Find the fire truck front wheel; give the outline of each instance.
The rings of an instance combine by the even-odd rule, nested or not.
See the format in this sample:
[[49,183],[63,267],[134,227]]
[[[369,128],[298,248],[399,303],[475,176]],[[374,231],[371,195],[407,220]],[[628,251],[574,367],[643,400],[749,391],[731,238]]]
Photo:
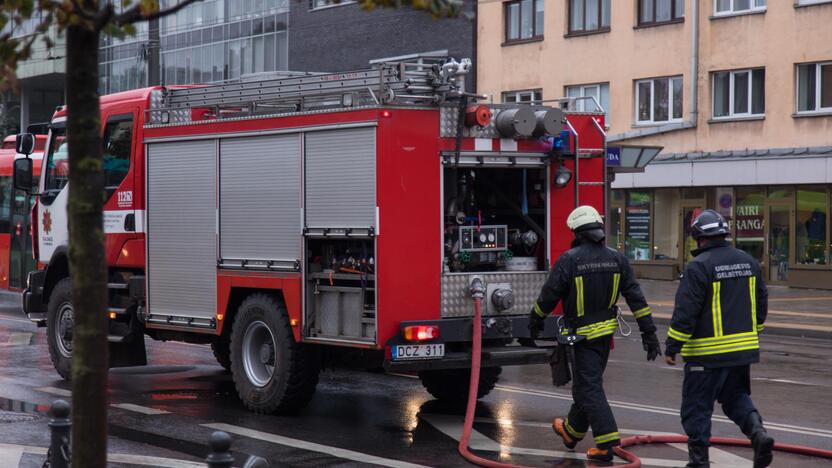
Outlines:
[[50,357],[54,367],[60,376],[66,380],[70,380],[71,370],[72,338],[74,323],[74,310],[71,300],[71,286],[69,277],[56,282],[50,296],[47,309],[47,339]]
[[[467,400],[470,381],[470,369],[443,369],[422,371],[418,375],[425,389],[436,399],[454,404],[464,404]],[[489,394],[497,384],[502,368],[498,367],[481,367],[477,397],[482,398]]]
[[231,336],[231,372],[238,393],[243,402],[250,410],[260,413],[290,413],[304,407],[312,399],[318,379],[320,361],[313,349],[295,342],[286,308],[275,297],[261,293],[254,293],[244,300],[236,313]]

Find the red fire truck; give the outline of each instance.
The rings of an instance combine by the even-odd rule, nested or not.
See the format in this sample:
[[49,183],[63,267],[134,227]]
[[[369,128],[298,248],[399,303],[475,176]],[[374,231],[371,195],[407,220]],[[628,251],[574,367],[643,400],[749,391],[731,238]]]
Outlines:
[[[110,297],[109,310],[112,365],[145,363],[144,338],[210,344],[219,363],[230,371],[244,405],[257,412],[286,411],[300,407],[311,399],[322,366],[345,366],[417,373],[428,391],[440,399],[465,399],[470,363],[472,303],[468,288],[476,276],[488,287],[483,319],[484,343],[481,396],[496,384],[502,366],[547,362],[547,351],[517,344],[516,338],[528,337],[527,315],[551,264],[571,243],[565,217],[580,202],[604,210],[605,172],[603,113],[564,113],[560,105],[478,104],[480,97],[464,92],[464,79],[471,62],[433,58],[382,64],[357,72],[269,78],[199,87],[155,87],[101,97],[107,197],[104,216]],[[66,114],[62,109],[53,116],[35,211],[35,254],[43,268],[29,274],[24,300],[29,319],[46,325],[51,358],[60,375],[67,377],[72,350],[73,312],[67,262],[67,174],[64,166]],[[548,323],[543,336],[554,337],[555,322]]]

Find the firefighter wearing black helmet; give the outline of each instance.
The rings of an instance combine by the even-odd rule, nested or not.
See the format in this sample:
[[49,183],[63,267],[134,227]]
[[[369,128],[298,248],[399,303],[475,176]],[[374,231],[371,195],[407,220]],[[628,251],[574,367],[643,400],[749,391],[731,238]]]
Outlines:
[[575,234],[571,249],[559,257],[551,271],[531,312],[529,329],[532,339],[536,338],[543,327],[544,319],[562,300],[566,330],[580,339],[573,347],[574,360],[572,393],[574,402],[566,418],[555,418],[552,426],[568,448],[574,448],[591,427],[595,446],[586,452],[590,460],[609,461],[613,458],[613,447],[619,445],[620,437],[612,411],[607,401],[603,387],[603,374],[610,352],[613,334],[618,325],[616,304],[619,294],[623,295],[638,323],[648,360],[655,360],[661,353],[650,310],[627,259],[620,253],[605,246],[603,221],[597,210],[589,206],[579,206],[568,216],[567,225]]
[[666,346],[666,363],[675,366],[675,356],[680,353],[685,362],[681,415],[683,427],[688,436],[689,467],[710,467],[708,452],[714,399],[719,401],[725,413],[751,440],[754,451],[754,468],[765,467],[771,463],[774,441],[765,431],[761,418],[750,397],[750,364],[759,362],[759,337],[767,312],[767,291],[758,262],[748,254],[731,246],[726,240],[729,230],[725,219],[714,210],[705,210],[692,221],[691,232],[699,247],[693,251],[694,258],[686,267],[678,289]]

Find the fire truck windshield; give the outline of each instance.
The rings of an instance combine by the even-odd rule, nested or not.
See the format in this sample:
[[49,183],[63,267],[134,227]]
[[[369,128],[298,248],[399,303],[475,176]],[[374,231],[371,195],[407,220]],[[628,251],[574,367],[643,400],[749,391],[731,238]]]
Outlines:
[[68,182],[69,169],[68,150],[68,143],[66,139],[66,126],[52,126],[50,134],[50,139],[49,150],[47,156],[46,178],[44,188],[44,194],[49,195],[57,195]]

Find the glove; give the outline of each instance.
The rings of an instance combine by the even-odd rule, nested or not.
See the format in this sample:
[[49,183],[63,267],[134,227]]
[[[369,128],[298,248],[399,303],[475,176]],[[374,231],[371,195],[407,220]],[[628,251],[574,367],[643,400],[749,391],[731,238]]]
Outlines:
[[530,316],[528,328],[531,341],[532,340],[536,340],[539,336],[544,327],[545,323],[544,318],[540,316],[533,312]]
[[647,353],[647,361],[654,361],[658,356],[662,354],[659,341],[657,336],[655,332],[650,332],[648,333],[642,333],[642,338],[643,348]]

